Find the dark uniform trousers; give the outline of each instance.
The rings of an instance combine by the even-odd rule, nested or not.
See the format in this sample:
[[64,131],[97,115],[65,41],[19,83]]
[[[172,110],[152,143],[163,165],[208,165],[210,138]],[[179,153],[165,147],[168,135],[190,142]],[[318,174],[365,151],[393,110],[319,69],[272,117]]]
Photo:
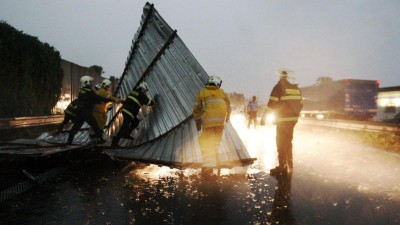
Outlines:
[[123,124],[122,124],[120,129],[116,136],[118,141],[119,140],[122,138],[130,138],[130,133],[138,126],[140,121],[139,120],[137,117],[133,118],[132,117],[132,116],[124,112],[122,112],[123,116]]
[[293,134],[294,128],[297,122],[295,121],[287,121],[283,122],[278,122],[276,128],[276,142],[278,154],[279,167],[284,168],[286,164],[291,170],[293,167],[293,159],[292,146]]
[[94,131],[97,138],[102,138],[103,133],[100,129],[98,125],[96,120],[93,115],[93,111],[91,109],[87,109],[82,107],[78,107],[76,116],[74,124],[72,128],[69,133],[68,142],[69,143],[71,143],[75,135],[79,130],[82,126],[85,121],[87,122]]

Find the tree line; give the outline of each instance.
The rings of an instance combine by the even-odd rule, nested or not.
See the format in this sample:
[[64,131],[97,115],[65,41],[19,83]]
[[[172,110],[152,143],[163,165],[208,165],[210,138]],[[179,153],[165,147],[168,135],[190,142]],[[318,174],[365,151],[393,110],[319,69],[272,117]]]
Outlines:
[[27,116],[35,116],[50,115],[52,110],[59,98],[62,85],[63,75],[63,71],[61,67],[61,57],[58,51],[47,43],[43,43],[34,37],[19,31],[4,21],[0,21],[0,94],[1,98],[0,103],[0,118],[5,118]]

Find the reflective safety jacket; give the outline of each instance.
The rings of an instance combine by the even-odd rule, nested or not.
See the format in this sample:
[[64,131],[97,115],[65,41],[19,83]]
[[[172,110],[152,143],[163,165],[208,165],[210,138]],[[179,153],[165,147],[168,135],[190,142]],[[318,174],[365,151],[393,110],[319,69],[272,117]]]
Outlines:
[[122,108],[122,112],[126,113],[127,114],[133,119],[135,119],[140,109],[143,105],[147,105],[150,106],[155,104],[156,102],[153,100],[149,99],[145,93],[141,92],[137,89],[133,89],[128,96],[124,102]]
[[274,111],[276,118],[276,122],[294,121],[298,121],[298,118],[303,105],[301,91],[296,84],[292,84],[285,79],[281,79],[274,87],[271,93],[267,107],[266,112]]
[[98,95],[90,88],[81,88],[81,89],[76,100],[76,106],[79,110],[79,108],[92,110],[95,104],[97,104],[101,102],[108,102],[113,101],[112,99],[103,97]]
[[75,117],[76,115],[76,103],[77,99],[76,99],[72,101],[67,107],[64,111],[65,114],[70,114],[70,115]]
[[[95,112],[99,112],[106,113],[107,111],[107,106],[113,103],[107,102],[101,102],[97,104],[96,104],[93,110]],[[113,100],[114,102],[118,99],[112,96],[109,96],[109,92],[105,89],[101,87],[96,92],[96,94],[102,97],[107,97]]]
[[225,121],[229,120],[230,114],[231,113],[230,102],[225,92],[220,88],[216,86],[207,85],[206,87],[202,89],[196,99],[195,104],[193,111],[193,115],[195,120],[200,120],[201,118],[203,128],[212,127],[223,126],[225,125]]

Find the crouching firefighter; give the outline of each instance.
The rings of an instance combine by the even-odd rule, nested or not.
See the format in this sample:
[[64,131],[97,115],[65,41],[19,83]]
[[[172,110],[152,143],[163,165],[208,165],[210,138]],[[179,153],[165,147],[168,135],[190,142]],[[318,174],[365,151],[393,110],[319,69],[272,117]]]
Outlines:
[[202,174],[207,175],[212,173],[213,168],[217,167],[217,151],[222,140],[222,136],[225,124],[225,122],[229,121],[231,110],[230,105],[230,101],[223,89],[221,89],[222,80],[217,76],[210,76],[206,85],[200,92],[196,99],[193,111],[193,115],[196,122],[197,129],[198,131],[202,130],[198,140],[201,150],[203,158],[203,163]]
[[142,106],[145,105],[151,106],[157,103],[159,98],[159,94],[155,94],[154,100],[148,98],[146,94],[149,88],[146,82],[142,82],[136,89],[136,87],[131,91],[129,95],[123,103],[122,109],[123,119],[123,123],[121,127],[116,136],[113,136],[111,146],[113,147],[117,147],[120,140],[122,138],[133,140],[133,137],[130,136],[131,132],[138,126],[140,121],[137,116]]
[[[95,104],[102,102],[110,102],[114,101],[113,99],[102,97],[96,94],[92,89],[92,82],[93,78],[89,76],[82,76],[80,80],[81,84],[81,88],[77,98],[75,102],[76,110],[76,116],[74,124],[72,128],[69,133],[69,138],[68,136],[67,144],[71,144],[73,140],[75,135],[80,129],[84,122],[87,122],[94,131],[96,140],[100,144],[106,142],[102,137],[103,132],[99,127],[93,115],[93,108]],[[121,102],[117,99],[117,103]]]

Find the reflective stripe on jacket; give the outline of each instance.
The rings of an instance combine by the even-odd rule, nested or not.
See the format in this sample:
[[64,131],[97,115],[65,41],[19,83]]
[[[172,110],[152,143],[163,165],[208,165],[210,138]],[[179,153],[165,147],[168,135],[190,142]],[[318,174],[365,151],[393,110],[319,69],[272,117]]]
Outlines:
[[134,119],[135,119],[141,107],[141,106],[146,105],[150,106],[155,104],[155,101],[148,98],[146,94],[136,89],[133,89],[129,94],[129,95],[126,99],[123,104],[122,111],[127,114]]
[[75,104],[76,100],[76,99],[72,101],[67,107],[64,111],[65,114],[70,114],[70,115],[75,117],[76,115],[76,110],[77,108]]
[[203,128],[220,126],[224,126],[226,119],[229,118],[231,110],[230,106],[230,102],[225,92],[220,88],[216,86],[211,86],[207,85],[206,87],[202,89],[196,99],[195,104],[193,111],[193,115],[196,121],[197,120],[201,119]]
[[274,111],[277,119],[277,122],[298,121],[298,118],[303,105],[301,91],[298,86],[289,82],[285,79],[281,79],[274,87],[271,93],[267,107],[267,111]]

